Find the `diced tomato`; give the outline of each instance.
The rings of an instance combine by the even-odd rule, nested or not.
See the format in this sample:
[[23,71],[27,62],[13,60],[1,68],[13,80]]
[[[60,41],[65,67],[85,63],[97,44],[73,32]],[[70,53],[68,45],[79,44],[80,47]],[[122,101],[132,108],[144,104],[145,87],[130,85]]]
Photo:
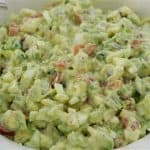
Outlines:
[[12,131],[8,131],[10,130],[3,128],[5,127],[0,127],[0,134],[6,136],[14,136],[14,132]]
[[16,36],[18,34],[19,30],[19,26],[17,24],[13,23],[9,25],[8,30],[8,35],[12,36]]
[[120,120],[123,127],[126,128],[128,127],[129,122],[128,118],[124,118],[126,117],[122,118],[120,119],[122,120]]
[[114,81],[109,81],[106,86],[107,88],[112,89],[117,89],[121,87],[122,85],[122,81],[120,80],[112,80]]
[[77,44],[79,45],[75,45],[72,50],[74,55],[76,55],[80,50],[81,49],[85,47],[85,45],[83,44]]
[[55,64],[56,67],[61,68],[62,68],[62,69],[66,67],[66,63],[62,61],[63,62],[59,62]]
[[73,9],[73,14],[74,20],[76,24],[81,24],[82,20],[81,22],[81,18],[79,14],[74,10]]
[[143,41],[141,40],[136,39],[132,41],[131,46],[132,48],[137,49],[139,48]]
[[89,56],[93,55],[96,49],[96,45],[92,44],[90,45],[88,45],[85,47],[85,51]]

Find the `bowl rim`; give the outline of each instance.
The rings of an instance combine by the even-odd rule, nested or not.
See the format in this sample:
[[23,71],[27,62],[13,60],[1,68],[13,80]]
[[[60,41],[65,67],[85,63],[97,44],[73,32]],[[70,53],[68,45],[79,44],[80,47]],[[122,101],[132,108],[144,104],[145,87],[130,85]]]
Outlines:
[[[144,12],[148,12],[148,16],[150,16],[150,10],[149,8],[150,4],[150,0],[131,0],[133,1],[129,0],[101,0],[101,2],[103,1],[104,2],[103,7],[106,7],[106,4],[109,4],[111,7],[113,3],[113,9],[124,5],[126,5],[130,7],[136,11],[138,12],[136,13],[140,12],[140,14],[144,14]],[[150,143],[149,145],[150,139],[150,133],[142,138],[128,145],[127,146],[116,149],[117,150],[150,150]],[[18,144],[10,140],[5,137],[0,135],[0,144],[3,150],[33,150],[30,148],[26,148],[28,147],[23,146],[20,144]],[[25,1],[23,0],[16,0],[13,2],[17,2],[17,1],[21,3]],[[10,5],[9,6],[13,4],[12,0],[7,0],[8,4],[10,1]],[[8,14],[5,9],[4,15]],[[1,13],[1,11],[0,19],[2,15],[3,17],[3,13]],[[42,0],[46,2],[48,1],[46,0]],[[33,1],[35,0],[31,0],[29,1]],[[30,0],[25,0],[28,1]],[[100,1],[100,0],[96,0],[99,1]],[[12,9],[11,11],[13,11]]]

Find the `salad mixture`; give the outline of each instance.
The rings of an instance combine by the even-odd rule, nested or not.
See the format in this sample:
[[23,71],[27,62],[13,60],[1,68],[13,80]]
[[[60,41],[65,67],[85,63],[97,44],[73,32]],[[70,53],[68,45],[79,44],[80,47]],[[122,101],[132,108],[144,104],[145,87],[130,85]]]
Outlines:
[[5,136],[16,142],[35,149],[44,150],[109,150],[129,144],[145,136],[150,126],[150,23],[149,19],[141,18],[137,15],[128,7],[122,7],[116,10],[104,12],[100,9],[94,8],[89,0],[57,0],[42,11],[36,11],[28,9],[22,9],[19,14],[13,14],[9,21],[6,25],[0,26],[0,133]]

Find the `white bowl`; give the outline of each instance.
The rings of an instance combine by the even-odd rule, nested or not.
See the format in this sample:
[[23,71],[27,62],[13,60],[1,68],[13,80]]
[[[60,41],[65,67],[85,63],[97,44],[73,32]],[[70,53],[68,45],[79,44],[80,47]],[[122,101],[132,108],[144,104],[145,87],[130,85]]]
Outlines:
[[[150,0],[92,0],[96,7],[99,7],[103,9],[115,9],[121,6],[125,5],[131,8],[141,15],[144,16],[149,17],[150,15],[150,10],[149,8],[150,4]],[[43,5],[50,1],[51,0],[37,0],[35,3],[35,0],[7,0],[7,2],[8,9],[1,9],[0,7],[0,22],[2,22],[6,20],[10,13],[17,11],[18,11],[23,7],[38,9]],[[150,150],[150,135],[147,135],[147,136],[133,143],[122,148],[116,149],[119,150]],[[0,136],[0,150],[32,150],[29,148],[27,148],[17,144],[9,140],[2,136]],[[6,0],[0,0],[0,2],[5,2]]]

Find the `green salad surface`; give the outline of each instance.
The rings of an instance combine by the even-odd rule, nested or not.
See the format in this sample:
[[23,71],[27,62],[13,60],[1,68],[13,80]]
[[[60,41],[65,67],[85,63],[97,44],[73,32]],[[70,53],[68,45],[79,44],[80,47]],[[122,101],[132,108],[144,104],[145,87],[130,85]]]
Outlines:
[[122,7],[116,10],[104,12],[100,9],[94,8],[89,0],[57,0],[42,11],[37,11],[29,9],[22,9],[17,15],[13,13],[7,24],[0,26],[0,133],[6,136],[12,140],[25,146],[40,150],[110,150],[127,145],[145,136],[150,127],[150,19],[140,17],[128,7]]

